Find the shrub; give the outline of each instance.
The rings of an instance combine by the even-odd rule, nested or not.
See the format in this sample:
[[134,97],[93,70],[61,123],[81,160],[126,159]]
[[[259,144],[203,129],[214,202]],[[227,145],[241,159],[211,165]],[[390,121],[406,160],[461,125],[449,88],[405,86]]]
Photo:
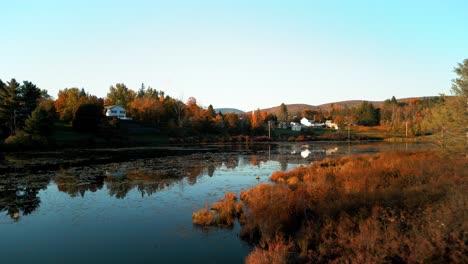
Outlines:
[[6,138],[4,143],[6,148],[15,150],[19,150],[30,149],[39,148],[47,146],[47,139],[44,137],[39,136],[35,135],[31,135],[23,131],[19,131],[14,135],[10,136]]
[[274,241],[262,243],[262,247],[257,247],[246,257],[245,263],[250,264],[255,264],[288,263],[292,261],[292,256],[290,256],[290,250],[294,247],[294,243],[291,241],[285,242],[278,236]]
[[193,214],[193,223],[202,226],[223,226],[232,227],[236,218],[237,217],[241,218],[243,211],[243,203],[237,200],[235,193],[227,192],[223,198],[211,205],[211,210],[208,210],[208,206],[206,204],[205,209],[198,211]]
[[210,226],[214,224],[215,224],[215,214],[211,211],[206,208],[199,211],[193,213],[192,217],[193,219],[193,223],[197,225],[204,226]]

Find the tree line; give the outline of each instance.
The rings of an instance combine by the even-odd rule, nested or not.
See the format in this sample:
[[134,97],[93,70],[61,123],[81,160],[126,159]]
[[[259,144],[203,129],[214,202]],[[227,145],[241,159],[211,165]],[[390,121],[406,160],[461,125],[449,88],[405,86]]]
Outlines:
[[290,113],[284,103],[277,113],[269,113],[258,109],[248,113],[217,113],[211,105],[204,107],[199,104],[195,98],[191,97],[186,101],[169,96],[165,92],[143,85],[136,90],[128,88],[123,82],[110,86],[106,98],[99,98],[79,88],[66,88],[58,92],[57,99],[53,100],[46,90],[42,90],[30,81],[20,83],[13,79],[7,82],[0,81],[0,133],[6,142],[19,140],[46,142],[53,131],[53,124],[58,121],[72,124],[73,129],[79,132],[101,134],[118,129],[118,121],[104,117],[104,105],[121,105],[126,109],[127,115],[133,118],[134,122],[147,126],[157,127],[160,132],[177,137],[213,135],[223,136],[250,135],[256,136],[267,135],[268,127],[297,122],[304,117],[317,122],[332,120],[341,127],[348,125],[383,126],[388,132],[397,133],[406,132],[415,136],[433,133],[445,133],[440,139],[446,142],[451,141],[460,143],[462,139],[455,139],[455,135],[462,134],[462,121],[466,121],[466,109],[463,104],[466,100],[466,86],[468,59],[454,68],[458,78],[454,80],[452,90],[456,98],[442,96],[416,99],[405,102],[398,101],[395,97],[386,100],[382,106],[377,109],[372,103],[366,102],[354,107],[331,105],[330,109],[307,109],[299,113]]

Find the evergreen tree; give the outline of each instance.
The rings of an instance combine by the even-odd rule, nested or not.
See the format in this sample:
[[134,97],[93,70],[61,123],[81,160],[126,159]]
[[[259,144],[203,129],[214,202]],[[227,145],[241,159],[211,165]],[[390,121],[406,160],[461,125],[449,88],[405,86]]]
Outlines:
[[18,120],[19,100],[18,93],[19,95],[20,84],[14,79],[10,79],[12,80],[5,85],[2,81],[0,84],[0,124],[6,128],[8,134],[11,135],[15,133],[18,128]]
[[365,126],[374,126],[379,124],[380,120],[380,118],[379,109],[374,108],[374,106],[370,103],[366,101],[364,101],[361,105],[358,111],[358,117],[361,124]]
[[24,81],[22,85],[20,87],[20,94],[19,92],[20,101],[22,105],[22,113],[25,118],[29,115],[31,114],[31,113],[37,106],[41,97],[41,91],[36,85],[31,82],[27,81]]
[[39,106],[32,112],[32,113],[30,117],[25,121],[25,126],[24,130],[28,133],[32,135],[44,136],[48,136],[51,133],[53,125],[53,121],[50,116],[49,112],[45,107]]
[[455,96],[452,98],[445,98],[439,105],[439,106],[432,109],[432,115],[428,120],[429,125],[436,135],[437,141],[442,149],[449,154],[461,154],[468,158],[468,143],[467,139],[468,129],[467,125],[468,123],[468,59],[464,59],[463,63],[459,63],[457,68],[453,70],[458,76],[458,78],[452,80],[452,92]]
[[280,122],[287,122],[288,120],[288,110],[287,106],[283,103],[280,105],[280,109],[278,114],[278,118]]

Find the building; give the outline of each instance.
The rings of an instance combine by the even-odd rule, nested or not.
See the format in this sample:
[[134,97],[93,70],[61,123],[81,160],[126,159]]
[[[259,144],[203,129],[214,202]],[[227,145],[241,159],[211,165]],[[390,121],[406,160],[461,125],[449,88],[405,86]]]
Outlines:
[[309,119],[308,119],[304,117],[300,120],[301,124],[307,127],[317,128],[321,128],[325,127],[325,123],[315,123],[313,120]]
[[109,117],[116,117],[120,119],[131,119],[126,117],[126,109],[119,105],[111,105],[109,106],[105,106],[105,115]]
[[294,131],[301,131],[302,128],[301,124],[295,122],[291,122],[290,124],[291,126],[291,130]]
[[302,125],[309,127],[314,126],[314,121],[310,119],[308,119],[304,117],[304,119],[303,117],[300,121]]
[[330,120],[326,120],[325,125],[329,128],[339,129],[338,125],[332,122],[334,121]]

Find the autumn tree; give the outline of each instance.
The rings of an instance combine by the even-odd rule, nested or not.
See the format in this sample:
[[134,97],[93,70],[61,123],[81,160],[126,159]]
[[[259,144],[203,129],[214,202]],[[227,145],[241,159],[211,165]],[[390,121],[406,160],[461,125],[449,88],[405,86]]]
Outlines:
[[310,109],[305,109],[302,113],[302,115],[301,115],[303,118],[312,119],[318,114],[318,112],[314,110]]
[[251,117],[250,117],[252,128],[257,128],[263,126],[262,113],[260,109],[256,109],[258,110],[253,111]]
[[103,105],[104,101],[96,96],[88,94],[84,89],[72,88],[67,88],[59,91],[57,100],[55,101],[54,105],[61,121],[68,122],[72,121],[76,112],[80,106],[80,105],[85,104],[92,104]]
[[164,103],[165,113],[166,111],[167,118],[170,122],[175,123],[175,126],[180,128],[181,126],[182,128],[182,119],[184,116],[186,105],[180,100],[169,97],[166,97],[163,103]]
[[240,128],[240,122],[239,115],[235,113],[226,113],[224,119],[225,120],[228,132],[231,135],[236,135],[241,133]]
[[55,107],[59,116],[60,120],[66,122],[70,122],[73,118],[75,112],[79,106],[78,102],[80,98],[80,90],[77,88],[67,88],[59,91],[57,100],[55,102]]
[[164,107],[162,102],[158,99],[148,96],[144,96],[142,97],[138,97],[130,103],[130,113],[134,120],[135,120],[147,123],[159,124],[164,114]]

